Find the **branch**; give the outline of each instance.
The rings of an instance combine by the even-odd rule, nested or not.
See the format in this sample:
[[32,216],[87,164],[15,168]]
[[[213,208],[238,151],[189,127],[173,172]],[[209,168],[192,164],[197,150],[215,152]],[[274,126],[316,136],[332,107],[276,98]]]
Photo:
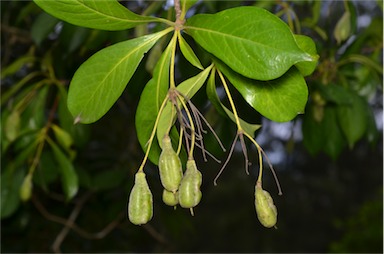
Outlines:
[[76,224],[74,223],[70,225],[67,224],[67,219],[52,214],[48,212],[45,208],[35,196],[33,196],[32,201],[35,206],[40,213],[41,213],[43,217],[50,221],[51,221],[64,225],[68,225],[70,229],[79,234],[83,238],[92,240],[93,239],[101,239],[108,235],[110,232],[120,224],[122,219],[124,218],[125,214],[126,213],[122,212],[117,216],[115,220],[112,221],[108,224],[101,230],[95,233],[91,233],[86,231]]
[[180,19],[181,13],[180,0],[174,0],[174,5],[176,16],[176,21]]
[[61,245],[64,240],[69,232],[80,212],[85,202],[90,196],[91,192],[86,192],[81,198],[71,213],[64,227],[57,236],[53,244],[52,245],[52,250],[56,253],[61,253],[60,248]]

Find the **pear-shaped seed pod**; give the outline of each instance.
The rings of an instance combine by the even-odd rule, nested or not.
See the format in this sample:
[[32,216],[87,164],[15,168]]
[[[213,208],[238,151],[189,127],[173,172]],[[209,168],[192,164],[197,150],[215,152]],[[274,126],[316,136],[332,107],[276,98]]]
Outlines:
[[179,202],[181,207],[186,208],[192,208],[196,206],[200,202],[202,195],[201,190],[200,192],[200,187],[202,183],[202,175],[198,169],[197,169],[195,161],[190,158],[187,162],[186,170],[182,180],[179,187]]
[[137,225],[141,225],[146,223],[152,218],[153,214],[153,197],[146,180],[145,173],[140,171],[135,174],[135,183],[132,189],[129,197],[128,212],[129,219],[133,224]]
[[180,159],[174,150],[172,146],[170,137],[167,135],[165,135],[162,141],[162,151],[159,158],[159,169],[160,179],[162,184],[165,189],[174,193],[177,191],[183,175],[181,162]]
[[162,196],[163,202],[167,205],[171,206],[175,206],[179,203],[178,200],[178,192],[171,192],[165,189],[164,188]]
[[277,222],[277,211],[276,207],[273,202],[273,200],[269,193],[267,191],[263,190],[260,182],[257,182],[255,189],[255,204],[257,216],[261,224],[266,227],[269,228],[274,227]]

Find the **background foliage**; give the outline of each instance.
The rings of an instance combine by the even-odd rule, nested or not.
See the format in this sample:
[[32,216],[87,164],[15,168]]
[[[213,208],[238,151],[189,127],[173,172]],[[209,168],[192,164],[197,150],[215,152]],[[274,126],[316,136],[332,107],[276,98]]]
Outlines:
[[[266,151],[278,172],[284,195],[274,199],[279,211],[278,230],[265,230],[257,221],[252,200],[258,165],[251,166],[251,177],[247,176],[242,168],[243,159],[241,153],[233,158],[215,188],[212,182],[220,166],[214,162],[200,163],[200,169],[204,176],[203,199],[192,218],[186,210],[170,208],[162,204],[157,168],[147,164],[146,170],[155,201],[155,218],[148,224],[141,227],[132,226],[125,218],[126,200],[133,183],[132,178],[143,156],[136,134],[135,113],[143,86],[151,77],[155,60],[165,42],[160,41],[139,66],[126,90],[112,109],[99,121],[91,125],[74,125],[66,104],[68,85],[76,69],[95,52],[109,45],[147,33],[151,27],[141,26],[133,30],[109,32],[78,27],[62,22],[43,12],[32,2],[2,1],[1,76],[1,191],[2,251],[7,252],[136,252],[171,252],[382,252],[382,168],[383,164],[382,137],[382,2],[300,1],[281,2],[267,1],[201,1],[190,11],[198,13],[211,13],[241,5],[255,5],[268,9],[287,22],[295,33],[308,35],[315,40],[320,59],[315,73],[307,78],[310,95],[305,114],[288,123],[275,124],[255,113],[233,88],[241,116],[249,122],[263,124],[258,136],[258,141]],[[228,147],[236,131],[235,127],[229,120],[218,118],[215,109],[208,105],[205,93],[200,91],[194,98],[194,102],[206,115]],[[134,12],[166,18],[172,17],[173,9],[162,1],[124,1],[124,5]],[[20,200],[19,189],[31,168],[35,166],[32,198],[27,203]],[[194,71],[181,56],[177,61],[178,77],[195,75]],[[224,154],[206,140],[209,149],[223,159]],[[273,179],[267,177],[264,182],[273,189]],[[203,50],[193,45],[199,56],[204,57]],[[79,183],[79,192],[72,200],[68,201],[74,194]],[[256,150],[251,155],[256,161]]]

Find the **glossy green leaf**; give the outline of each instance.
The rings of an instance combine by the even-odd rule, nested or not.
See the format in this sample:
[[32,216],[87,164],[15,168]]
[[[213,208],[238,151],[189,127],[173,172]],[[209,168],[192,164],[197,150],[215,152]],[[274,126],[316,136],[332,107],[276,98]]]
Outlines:
[[[205,82],[207,78],[212,67],[212,65],[207,68],[195,76],[188,79],[179,84],[176,88],[181,94],[190,99],[195,95]],[[157,130],[157,135],[158,141],[161,148],[161,142],[164,136],[167,132],[171,124],[173,124],[175,119],[176,113],[176,109],[172,110],[172,105],[169,101],[163,111],[159,120],[159,124]]]
[[298,46],[301,49],[305,52],[312,56],[313,61],[306,61],[300,62],[296,64],[295,65],[301,73],[303,76],[307,76],[313,73],[316,68],[317,64],[317,59],[320,57],[317,55],[317,51],[316,46],[314,42],[310,37],[302,35],[294,35],[295,38]]
[[[222,104],[220,100],[216,90],[215,79],[215,71],[212,71],[207,83],[207,87],[206,89],[208,98],[214,106],[219,113],[223,115],[227,115],[235,124],[236,120],[233,113],[226,107]],[[251,124],[239,118],[241,126],[246,133],[253,137],[255,136],[255,131],[259,129],[262,125],[255,124]]]
[[304,113],[305,106],[308,98],[308,89],[305,80],[298,70],[294,67],[281,77],[277,79],[269,81],[259,81],[246,78],[233,71],[219,61],[214,61],[217,66],[229,80],[233,85],[242,95],[247,102],[256,110],[264,116],[273,121],[280,122],[290,121],[297,116],[295,115]]
[[206,50],[214,55],[225,63],[235,71],[249,78],[261,80],[269,80],[277,78],[281,76],[295,64],[304,61],[313,61],[313,57],[299,48],[294,37],[289,28],[284,22],[274,15],[263,9],[255,7],[239,7],[230,9],[214,14],[200,14],[193,16],[187,20],[185,31],[190,35]]
[[124,30],[144,23],[160,21],[161,19],[154,17],[148,17],[139,15],[132,12],[123,6],[118,1],[112,0],[105,1],[91,0],[57,0],[53,1],[41,0],[34,0],[35,3],[45,11],[55,17],[75,25],[91,28],[106,30]]
[[179,32],[178,37],[178,41],[180,49],[184,57],[194,66],[202,70],[204,69],[199,60],[193,51],[193,50],[185,40]]
[[69,158],[67,157],[55,143],[51,141],[49,143],[52,149],[55,158],[58,164],[61,175],[62,185],[67,200],[71,199],[77,194],[79,185],[78,181],[78,177],[73,165]]
[[[138,139],[144,151],[147,149],[148,142],[152,132],[161,105],[167,94],[169,86],[169,75],[170,62],[172,50],[175,46],[176,42],[175,36],[164,51],[156,65],[154,70],[152,79],[147,83],[140,97],[140,100],[136,111],[135,122]],[[156,140],[154,140],[149,154],[149,158],[153,163],[157,164],[157,163],[161,150]]]
[[90,123],[95,122],[107,112],[121,95],[126,86],[146,52],[154,45],[156,41],[170,31],[169,29],[163,31],[138,38],[122,42],[106,48],[96,53],[80,66],[76,72],[71,82],[68,94],[68,107],[73,116],[76,118],[75,122]]
[[350,148],[352,148],[357,141],[364,136],[367,128],[368,113],[367,112],[366,102],[359,96],[349,91],[349,95],[351,98],[351,104],[341,105],[337,107],[337,115],[340,125],[340,127],[344,134],[348,142]]

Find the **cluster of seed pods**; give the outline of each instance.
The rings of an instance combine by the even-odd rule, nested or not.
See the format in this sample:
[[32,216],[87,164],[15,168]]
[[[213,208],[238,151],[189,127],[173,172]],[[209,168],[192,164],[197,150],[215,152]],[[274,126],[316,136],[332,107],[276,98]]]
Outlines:
[[[184,175],[183,172],[182,165],[179,157],[172,147],[170,136],[165,135],[162,141],[162,151],[159,158],[159,171],[161,183],[164,188],[162,196],[164,203],[170,206],[177,206],[179,203],[181,207],[191,209],[191,213],[193,216],[193,207],[197,206],[201,199],[202,193],[200,189],[202,182],[202,174],[197,168],[195,161],[192,159],[188,159]],[[152,195],[147,183],[144,172],[138,171],[135,176],[135,183],[129,197],[128,212],[129,220],[136,225],[141,225],[146,223],[152,218],[153,212],[153,200]]]
[[171,140],[168,135],[165,135],[162,141],[162,152],[159,159],[159,170],[161,182],[164,188],[163,195],[163,199],[164,203],[171,206],[175,206],[179,203],[181,207],[193,209],[200,201],[202,196],[200,189],[202,182],[202,176],[199,170],[197,169],[195,161],[192,159],[188,159],[185,172],[183,175],[182,165],[179,157],[172,147]]
[[[186,139],[187,147],[189,151],[185,172],[178,154],[173,148],[169,133],[165,134],[161,142],[162,151],[159,157],[159,172],[161,183],[164,189],[162,195],[163,202],[167,205],[172,206],[176,209],[177,205],[189,209],[193,216],[193,208],[198,205],[202,197],[202,193],[200,189],[202,182],[202,174],[197,168],[193,155],[193,149],[197,132],[198,140],[202,141],[202,132],[200,119],[197,119],[199,115],[189,101],[193,114],[189,113],[187,105],[182,100],[186,98],[175,90],[171,90],[168,98],[176,107],[181,128],[184,130],[188,127],[191,132],[190,136],[191,142],[189,147]],[[244,134],[253,142],[258,150],[259,156],[259,164],[260,168],[258,177],[255,188],[255,205],[257,217],[262,225],[268,228],[276,227],[277,219],[277,209],[270,194],[262,188],[262,154],[266,155],[261,148],[251,136],[242,131],[239,131],[232,146],[228,157],[218,175],[215,179],[214,184],[216,185],[215,181],[227,164],[231,155],[237,139],[239,136],[243,151],[248,166],[247,152],[243,137]],[[145,160],[136,175],[134,186],[130,194],[128,208],[128,213],[129,219],[133,224],[140,225],[147,223],[152,218],[153,212],[153,198],[144,174],[143,167]],[[180,102],[187,113],[189,121],[186,121],[183,117],[177,103],[178,97],[181,97]],[[273,173],[281,195],[281,190],[271,164],[267,159]],[[196,121],[198,129],[195,134],[194,121]],[[152,142],[155,132],[153,132],[150,141]],[[217,138],[224,151],[226,151],[218,138]],[[205,151],[202,142],[199,146]],[[205,121],[213,133],[213,130],[206,121]],[[248,169],[246,165],[246,172],[248,173]],[[191,115],[196,119],[193,120]],[[154,129],[156,131],[156,124]]]

